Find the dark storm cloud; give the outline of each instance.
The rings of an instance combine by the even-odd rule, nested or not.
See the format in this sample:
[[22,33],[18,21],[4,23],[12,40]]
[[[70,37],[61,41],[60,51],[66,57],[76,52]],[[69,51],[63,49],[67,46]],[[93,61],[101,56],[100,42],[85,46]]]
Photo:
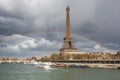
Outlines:
[[78,33],[86,36],[90,36],[89,37],[97,35],[99,30],[99,28],[98,30],[99,26],[93,22],[89,21],[90,22],[86,21],[81,24],[75,29],[74,30],[76,31],[76,35]]
[[[1,1],[0,12],[0,17],[5,18],[14,19],[15,21],[13,23],[9,23],[9,22],[6,24],[0,22],[1,23],[0,28],[1,29],[0,33],[4,35],[5,34],[9,35],[11,34],[18,33],[18,34],[30,32],[51,31],[56,28],[56,31],[63,31],[63,30],[65,27],[65,8],[67,3],[66,2],[68,1],[62,0],[50,0],[52,1],[47,0],[43,1],[43,0],[38,1],[36,0],[32,1],[34,0],[27,1],[29,0],[8,0],[10,1],[4,0]],[[79,20],[84,21],[81,19],[89,19],[86,17],[90,17],[90,15],[92,15],[92,11],[91,14],[84,14],[84,13],[88,13],[90,11],[88,10],[93,11],[94,7],[94,4],[95,0],[89,0],[85,1],[81,0],[79,1],[70,1],[71,9],[71,14],[72,18],[71,22],[75,25],[79,24]],[[17,23],[16,23],[16,19],[17,20],[22,21]],[[88,8],[85,6],[89,6]],[[21,22],[23,23],[21,26]],[[77,11],[78,8],[78,13]],[[6,32],[3,32],[4,31]]]
[[[114,48],[115,50],[116,46],[113,45],[119,45],[119,46],[117,46],[118,51],[120,48],[120,37],[119,38],[120,30],[120,8],[119,10],[120,4],[120,0],[114,0],[116,1],[110,0],[99,0],[101,1],[96,1],[95,7],[97,8],[94,9],[94,13],[93,17],[87,20],[82,21],[82,23],[78,25],[75,26],[77,26],[75,30],[75,28],[73,29],[75,33],[76,30],[76,33],[81,34],[84,36],[88,37],[89,38],[97,41],[101,43],[105,46],[106,46],[105,44],[112,44],[110,43],[115,44],[110,46],[108,45],[107,46],[107,47],[112,48]],[[89,13],[91,13],[90,11]]]
[[[6,22],[0,20],[0,34],[6,35],[10,35],[15,33],[18,34],[33,32],[39,32],[44,30],[44,31],[49,29],[50,27],[53,28],[59,25],[63,19],[63,17],[60,11],[62,7],[59,6],[61,5],[56,5],[57,2],[60,3],[64,1],[58,1],[54,0],[48,1],[49,0],[43,1],[44,0],[40,1],[35,0],[37,1],[30,0],[32,1],[24,0],[12,0],[8,1],[6,0],[2,1],[4,0],[1,1],[0,10],[0,17],[5,19],[5,21],[9,18],[9,21],[5,23]],[[57,8],[58,6],[58,10]],[[17,24],[16,22],[17,20]]]
[[119,10],[120,5],[120,1],[118,0],[112,1],[114,0],[103,0],[100,2],[100,6],[96,9],[95,18],[96,21],[95,22],[100,26],[99,30],[100,34],[98,35],[99,37],[97,38],[96,36],[96,40],[98,40],[102,42],[103,43],[107,44],[111,44],[111,43],[115,45],[107,45],[107,47],[120,50],[120,36],[119,38],[120,30],[120,21],[119,23],[120,19],[120,8]]
[[120,21],[119,23],[120,19],[120,8],[119,10],[120,5],[120,1],[118,0],[112,1],[114,0],[102,0],[98,2],[100,3],[99,4],[97,8],[96,7],[95,16],[95,21],[98,26],[99,24],[99,33],[101,34],[97,35],[100,37],[98,39],[102,41],[102,42],[117,43],[120,45],[120,36],[119,38],[120,30],[119,32],[120,28]]
[[0,23],[1,21],[0,28],[0,34],[5,35],[10,35],[14,33],[18,34],[17,33],[23,34],[21,33],[25,32],[26,29],[26,33],[28,31],[27,28],[27,24],[25,23],[21,20],[13,18],[7,17],[0,17]]

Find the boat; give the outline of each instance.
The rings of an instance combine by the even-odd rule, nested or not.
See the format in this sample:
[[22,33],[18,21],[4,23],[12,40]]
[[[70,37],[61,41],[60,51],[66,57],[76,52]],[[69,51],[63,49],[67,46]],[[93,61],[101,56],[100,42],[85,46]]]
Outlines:
[[89,66],[85,65],[69,65],[70,68],[89,68]]
[[59,67],[66,67],[70,65],[60,64],[58,63],[52,66]]
[[51,67],[51,63],[45,62],[40,62],[39,64],[35,64],[36,69],[37,68],[46,69],[53,69]]
[[120,67],[118,67],[116,68],[120,70]]

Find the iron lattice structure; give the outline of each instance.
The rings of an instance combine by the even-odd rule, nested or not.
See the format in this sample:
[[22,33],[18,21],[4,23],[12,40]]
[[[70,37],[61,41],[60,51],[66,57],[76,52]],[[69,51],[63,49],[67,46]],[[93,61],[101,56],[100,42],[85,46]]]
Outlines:
[[66,11],[66,29],[65,36],[63,40],[64,41],[61,49],[60,50],[60,54],[64,54],[73,53],[77,53],[78,51],[76,47],[75,46],[74,41],[71,34],[70,21],[70,10],[69,6],[67,6]]

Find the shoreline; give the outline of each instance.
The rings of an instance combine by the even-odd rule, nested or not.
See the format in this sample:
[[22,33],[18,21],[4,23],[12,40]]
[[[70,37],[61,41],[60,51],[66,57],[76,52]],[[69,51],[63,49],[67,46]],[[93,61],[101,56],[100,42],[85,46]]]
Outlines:
[[[99,68],[112,69],[120,69],[120,63],[118,64],[112,64],[108,63],[110,64],[96,63],[73,63],[67,62],[69,63],[64,62],[66,63],[62,62],[49,62],[47,63],[52,63],[51,66],[58,67],[66,67],[79,68]],[[22,61],[14,61],[16,62],[12,61],[0,61],[0,64],[8,63],[12,64],[16,63],[20,64],[18,63],[27,64],[31,64],[36,65],[34,64],[38,64],[41,62],[31,61],[33,62],[26,61],[28,62],[24,61],[26,62]],[[44,62],[43,61],[43,63],[44,63]]]
[[81,63],[83,64],[79,63],[80,64],[76,63],[78,64],[74,63],[57,63],[53,66],[58,67],[66,67],[79,68],[99,68],[112,69],[120,69],[120,64],[91,64]]

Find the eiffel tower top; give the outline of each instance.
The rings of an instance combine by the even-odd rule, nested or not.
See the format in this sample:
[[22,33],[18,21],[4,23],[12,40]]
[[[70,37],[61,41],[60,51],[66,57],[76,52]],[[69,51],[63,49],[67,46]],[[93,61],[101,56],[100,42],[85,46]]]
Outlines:
[[70,8],[68,3],[66,10],[66,11],[70,11]]

